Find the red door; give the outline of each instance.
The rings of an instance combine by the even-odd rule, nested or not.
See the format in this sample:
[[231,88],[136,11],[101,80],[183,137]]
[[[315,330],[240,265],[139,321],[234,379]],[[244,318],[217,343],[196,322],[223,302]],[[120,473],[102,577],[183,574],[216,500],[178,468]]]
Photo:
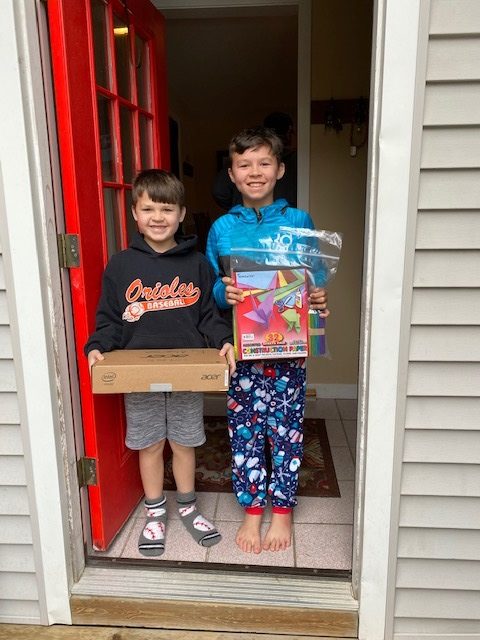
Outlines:
[[146,0],[48,0],[48,9],[66,226],[67,233],[78,234],[80,250],[80,267],[71,269],[70,274],[86,456],[97,459],[97,485],[89,487],[92,537],[94,548],[105,550],[143,494],[138,469],[137,455],[124,446],[125,422],[122,396],[92,396],[90,378],[83,347],[94,326],[95,312],[100,292],[102,271],[110,255],[126,247],[135,228],[130,211],[132,181],[138,169],[158,166],[167,168],[169,155],[164,36],[164,22],[160,13]]

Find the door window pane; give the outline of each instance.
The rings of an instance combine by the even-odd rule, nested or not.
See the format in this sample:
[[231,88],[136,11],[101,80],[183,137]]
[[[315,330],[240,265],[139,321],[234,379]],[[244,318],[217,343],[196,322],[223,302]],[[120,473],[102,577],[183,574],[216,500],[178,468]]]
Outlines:
[[150,100],[149,65],[149,49],[148,44],[137,35],[135,35],[135,57],[136,55],[135,65],[137,85],[137,93],[138,105],[146,110],[150,110]]
[[132,214],[132,194],[131,190],[127,189],[125,191],[125,207],[126,223],[128,239],[129,244],[137,231],[137,226]]
[[123,162],[123,179],[124,183],[132,183],[134,175],[135,169],[134,149],[133,144],[132,112],[128,109],[124,107],[120,107],[120,129],[122,150]]
[[152,119],[139,113],[140,150],[141,160],[141,165],[142,169],[152,168],[153,162]]
[[100,141],[100,146],[103,181],[115,181],[115,168],[113,148],[112,125],[112,104],[109,99],[102,95],[98,95],[97,99]]
[[107,241],[107,250],[109,258],[115,253],[121,250],[121,230],[119,218],[118,193],[116,190],[109,188],[103,188],[104,198],[105,222]]
[[116,70],[117,88],[118,94],[131,101],[130,70],[130,52],[129,31],[128,26],[124,23],[116,16],[114,16],[114,34],[115,52]]
[[97,84],[109,89],[111,88],[108,48],[107,28],[106,19],[106,8],[103,2],[99,0],[92,0],[91,5],[94,52],[95,72],[96,80]]

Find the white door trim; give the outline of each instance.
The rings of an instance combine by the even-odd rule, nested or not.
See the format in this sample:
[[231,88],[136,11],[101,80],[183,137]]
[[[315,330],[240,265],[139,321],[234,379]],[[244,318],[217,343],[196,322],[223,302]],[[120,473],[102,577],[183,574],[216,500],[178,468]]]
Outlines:
[[388,637],[392,615],[388,598],[391,581],[395,578],[394,564],[395,544],[398,526],[397,474],[401,452],[398,447],[403,431],[401,419],[405,400],[403,355],[404,341],[404,303],[411,290],[411,281],[407,268],[412,200],[411,167],[417,153],[414,138],[416,87],[420,10],[425,0],[404,0],[400,2],[376,1],[375,10],[371,96],[369,167],[362,318],[362,334],[358,421],[360,426],[356,520],[354,538],[356,542],[353,582],[359,584],[359,640],[383,640]]
[[299,208],[309,211],[310,189],[310,148],[311,118],[310,113],[311,105],[311,0],[191,0],[152,0],[154,5],[161,11],[175,10],[177,12],[182,10],[259,7],[298,6],[298,37],[297,88],[297,110],[298,178],[297,187]]

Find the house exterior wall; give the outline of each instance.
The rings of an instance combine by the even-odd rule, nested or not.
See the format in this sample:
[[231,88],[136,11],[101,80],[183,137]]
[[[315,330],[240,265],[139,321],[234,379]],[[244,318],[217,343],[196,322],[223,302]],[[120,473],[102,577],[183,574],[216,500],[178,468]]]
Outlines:
[[[386,557],[388,545],[379,539],[376,517],[391,496],[398,499],[398,534],[389,577],[394,582],[390,629],[398,640],[412,640],[420,637],[452,639],[460,634],[480,634],[479,536],[480,502],[478,468],[480,397],[478,327],[480,318],[479,271],[480,162],[478,157],[480,86],[479,70],[480,6],[476,0],[419,0],[424,10],[428,9],[430,37],[422,93],[424,104],[418,176],[413,176],[419,185],[415,215],[414,258],[410,285],[411,317],[408,325],[405,392],[400,399],[404,415],[398,440],[402,443],[398,495],[379,454],[393,452],[395,443],[380,433],[392,416],[384,411],[397,399],[371,394],[370,435],[385,444],[382,451],[370,447],[367,526],[364,538],[371,553]],[[62,510],[65,500],[56,394],[63,397],[52,358],[51,312],[57,301],[47,300],[51,284],[42,225],[47,215],[38,209],[47,202],[42,162],[46,155],[44,134],[35,105],[43,90],[33,43],[36,17],[29,0],[4,0],[0,25],[0,54],[3,84],[9,87],[0,104],[0,255],[0,621],[5,622],[69,622],[68,532]],[[400,358],[390,357],[372,363],[372,384],[395,386]],[[364,599],[380,601],[383,591],[377,590],[378,568],[371,556],[365,567]],[[378,330],[392,325],[377,299],[373,306],[375,340],[380,340]],[[375,629],[379,606],[360,609],[376,631],[363,637],[373,640],[384,636]],[[402,244],[394,256],[389,244],[382,244],[378,264],[399,257],[406,245]],[[386,272],[374,284],[376,293],[393,281]],[[396,231],[380,220],[385,236]],[[395,70],[394,60],[386,59],[386,71]],[[389,4],[403,12],[403,3],[393,0]],[[24,291],[28,291],[28,313],[24,313]]]
[[5,202],[0,189],[0,372],[0,567],[0,622],[14,620],[33,623],[40,621],[39,595],[36,581],[33,548],[33,538],[30,506],[28,493],[24,451],[12,343],[12,333],[8,304],[2,232],[5,227]]
[[411,296],[411,312],[400,481],[393,615],[394,638],[403,640],[468,637],[480,638],[480,245],[480,4],[475,0],[432,0],[424,5],[428,8],[428,38],[423,82],[417,97],[422,104],[419,167],[412,179],[418,183]]

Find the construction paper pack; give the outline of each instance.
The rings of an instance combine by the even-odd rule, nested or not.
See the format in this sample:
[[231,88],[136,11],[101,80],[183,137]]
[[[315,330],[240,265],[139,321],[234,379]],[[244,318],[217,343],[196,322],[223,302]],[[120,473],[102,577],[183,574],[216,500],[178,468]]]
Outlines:
[[[231,248],[230,264],[232,273],[252,273],[258,268],[257,292],[249,291],[250,275],[245,284],[248,295],[255,294],[258,304],[253,304],[246,314],[247,318],[265,326],[269,324],[272,311],[270,278],[277,272],[277,287],[281,289],[284,309],[282,316],[286,326],[286,332],[288,336],[297,331],[302,332],[302,325],[295,311],[290,310],[294,308],[296,286],[295,281],[299,270],[304,270],[307,282],[312,289],[326,287],[333,279],[337,271],[342,245],[342,234],[337,232],[263,224],[261,236],[256,226],[247,227],[236,239]],[[307,352],[309,356],[317,356],[330,357],[326,339],[326,322],[318,310],[309,309],[307,322],[309,338]],[[254,333],[245,331],[242,335],[237,334],[237,345],[242,341],[246,344],[237,348],[238,358],[251,359],[274,356],[261,355],[273,351]],[[279,344],[277,353],[287,351],[288,358],[288,348]],[[291,351],[302,352],[302,347],[297,344]],[[248,336],[249,344],[244,340],[244,336]],[[271,332],[270,337],[275,337],[275,333]]]
[[251,360],[306,357],[308,353],[308,311],[306,270],[302,268],[296,269],[285,268],[268,270],[234,272],[235,286],[243,290],[244,301],[234,307],[234,332],[236,356],[238,360]]

